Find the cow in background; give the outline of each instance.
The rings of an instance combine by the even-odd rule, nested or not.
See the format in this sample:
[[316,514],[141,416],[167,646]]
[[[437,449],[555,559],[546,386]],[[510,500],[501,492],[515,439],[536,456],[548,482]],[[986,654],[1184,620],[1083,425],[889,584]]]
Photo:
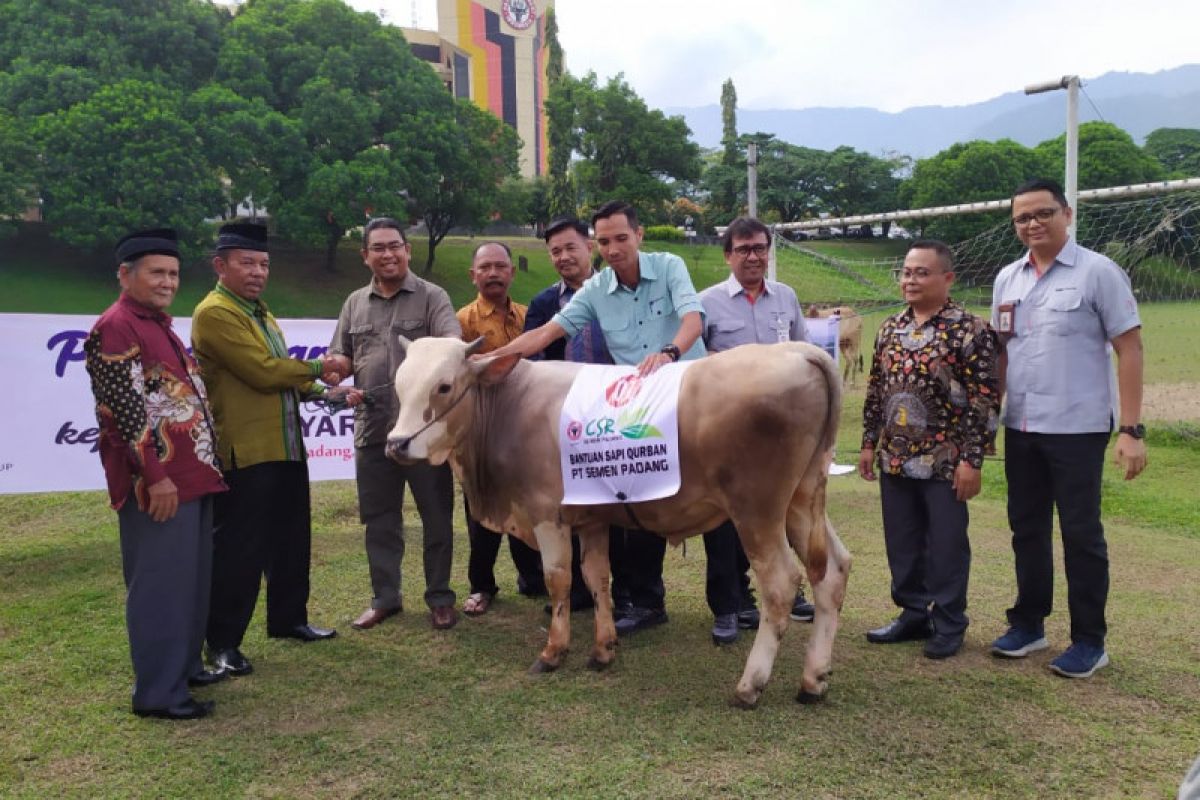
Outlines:
[[732,519],[753,567],[763,599],[763,618],[734,697],[742,707],[755,707],[769,678],[799,581],[799,568],[789,549],[799,555],[813,587],[816,615],[807,650],[799,702],[818,700],[827,690],[833,644],[851,561],[825,513],[826,472],[840,416],[841,388],[834,361],[819,348],[803,343],[747,345],[694,362],[682,377],[678,406],[681,488],[675,496],[655,501],[588,506],[564,506],[558,435],[562,405],[578,370],[597,368],[577,363],[520,361],[515,357],[468,358],[480,345],[428,338],[412,342],[394,381],[401,411],[388,440],[389,455],[399,461],[451,462],[462,481],[471,511],[487,526],[517,535],[539,546],[553,610],[548,640],[530,672],[550,671],[561,665],[569,643],[570,536],[573,525],[581,538],[584,577],[595,600],[595,641],[588,666],[601,670],[613,662],[617,642],[609,587],[608,526],[635,524],[675,543]]
[[861,344],[863,323],[862,317],[854,308],[847,306],[820,308],[812,305],[805,316],[812,318],[827,318],[835,316],[839,318],[838,347],[843,366],[843,380],[850,385],[855,385],[857,376],[863,372],[864,366]]

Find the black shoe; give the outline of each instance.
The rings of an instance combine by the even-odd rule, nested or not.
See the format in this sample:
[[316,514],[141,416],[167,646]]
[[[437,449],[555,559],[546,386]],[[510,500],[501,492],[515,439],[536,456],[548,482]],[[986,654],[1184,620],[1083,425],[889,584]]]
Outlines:
[[254,670],[250,661],[236,648],[230,648],[210,653],[210,660],[215,670],[233,676],[243,676],[251,674]]
[[815,607],[807,601],[802,591],[798,591],[795,597],[789,616],[793,621],[809,622],[813,621],[815,614]]
[[196,688],[209,686],[224,681],[229,677],[229,673],[221,669],[206,669],[191,676],[186,680],[189,687]]
[[190,698],[179,705],[157,709],[144,709],[134,708],[133,713],[140,717],[158,718],[172,720],[187,720],[198,719],[208,716],[213,710],[216,704],[212,701],[198,701]]
[[615,625],[618,636],[631,634],[639,630],[663,624],[669,620],[664,608],[643,608],[632,606],[627,609],[625,615]]
[[285,631],[268,632],[269,638],[286,638],[299,640],[305,642],[310,642],[334,638],[337,634],[336,630],[317,627],[310,624],[301,624]]
[[935,633],[926,643],[924,649],[924,657],[931,659],[943,659],[951,657],[957,654],[963,645],[964,638],[962,634],[945,634]]
[[908,641],[928,639],[932,634],[931,626],[927,619],[913,620],[905,620],[901,617],[879,628],[871,630],[866,633],[866,638],[870,643],[885,644],[898,643]]
[[626,616],[632,611],[633,607],[631,603],[618,603],[614,602],[613,611],[613,616],[614,622],[618,622]]
[[761,618],[759,610],[752,605],[738,612],[737,617],[737,627],[740,629],[755,630],[759,627]]

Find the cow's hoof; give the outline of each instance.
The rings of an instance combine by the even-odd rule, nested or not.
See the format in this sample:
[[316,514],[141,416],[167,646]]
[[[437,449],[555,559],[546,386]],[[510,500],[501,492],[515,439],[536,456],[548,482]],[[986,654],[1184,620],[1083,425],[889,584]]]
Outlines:
[[796,696],[796,702],[806,705],[816,704],[822,702],[825,698],[825,694],[818,694],[809,692],[803,689],[801,689]]
[[559,665],[549,663],[539,657],[530,667],[528,670],[528,674],[534,675],[548,673],[555,671]]
[[757,708],[759,700],[761,696],[761,692],[756,691],[751,694],[736,692],[731,700],[731,704],[735,707],[744,710],[753,710]]
[[587,668],[593,671],[600,672],[605,671],[611,667],[612,663],[612,659],[605,661],[593,656],[588,659]]

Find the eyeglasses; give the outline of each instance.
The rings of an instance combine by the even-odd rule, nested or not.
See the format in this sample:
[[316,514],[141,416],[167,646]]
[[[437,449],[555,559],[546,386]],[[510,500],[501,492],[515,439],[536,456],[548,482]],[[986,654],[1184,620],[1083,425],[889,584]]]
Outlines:
[[936,272],[923,268],[917,268],[913,269],[898,269],[894,270],[894,277],[899,282],[903,282],[911,280],[918,280],[923,281],[935,275],[944,274],[941,272]]
[[386,252],[398,253],[404,249],[406,243],[400,242],[392,242],[385,244],[381,243],[372,245],[367,249],[374,254],[382,254]]
[[1040,224],[1045,224],[1055,216],[1062,209],[1056,208],[1044,208],[1012,218],[1014,223],[1018,227],[1025,227],[1035,220]]
[[759,257],[765,256],[769,249],[769,244],[756,244],[754,245],[739,245],[732,248],[732,252],[742,258],[745,258],[752,254]]

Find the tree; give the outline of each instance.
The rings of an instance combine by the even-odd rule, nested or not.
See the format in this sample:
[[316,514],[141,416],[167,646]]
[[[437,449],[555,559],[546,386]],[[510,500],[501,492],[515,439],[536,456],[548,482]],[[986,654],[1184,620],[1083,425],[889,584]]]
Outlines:
[[[929,158],[917,161],[913,168],[912,177],[901,186],[898,193],[899,205],[911,208],[922,208],[1007,198],[1018,185],[1031,178],[1053,174],[1048,157],[1041,149],[1029,149],[1008,138],[993,142],[979,140],[955,144]],[[1003,217],[997,214],[974,214],[933,219],[923,229],[925,234],[951,242],[966,239],[998,223]]]
[[576,101],[579,150],[584,159],[576,167],[576,178],[586,205],[595,206],[614,198],[625,199],[648,215],[651,222],[664,219],[663,206],[677,194],[671,184],[675,181],[694,181],[700,177],[699,147],[689,139],[690,131],[682,117],[666,117],[661,111],[649,109],[619,74],[600,87],[593,72],[573,82],[572,93]]
[[895,207],[896,191],[899,182],[893,175],[893,166],[890,162],[843,145],[829,153],[824,166],[825,189],[823,197],[825,208],[836,217],[889,210]]
[[807,218],[820,211],[829,211],[825,195],[828,180],[826,174],[830,154],[825,151],[797,146],[777,139],[772,135],[759,133],[752,135],[759,147],[759,205],[762,210],[775,212],[781,221],[787,222]]
[[393,133],[386,139],[390,147],[406,154],[409,177],[407,194],[413,210],[424,220],[428,237],[428,253],[424,273],[431,274],[437,246],[453,226],[477,226],[496,209],[498,192],[504,179],[517,174],[520,139],[512,128],[466,99],[455,100],[453,117],[427,114],[415,124]]
[[[1148,182],[1162,179],[1166,171],[1155,158],[1137,146],[1129,134],[1111,123],[1094,121],[1081,124],[1079,128],[1078,186],[1080,190]],[[1065,133],[1057,138],[1041,142],[1036,148],[1048,165],[1049,175],[1062,176],[1065,170]]]
[[[247,4],[232,22],[216,68],[217,82],[291,121],[302,138],[307,164],[291,158],[287,169],[273,169],[278,200],[271,210],[281,234],[301,241],[322,243],[327,253],[326,267],[333,270],[337,244],[347,229],[362,223],[368,209],[396,208],[396,197],[411,197],[449,169],[432,173],[419,167],[430,159],[407,148],[405,130],[428,123],[444,132],[454,117],[454,102],[428,66],[414,57],[399,29],[382,25],[374,14],[355,12],[339,0],[257,0]],[[405,180],[385,186],[383,180]]]
[[0,110],[0,221],[18,216],[36,202],[36,185],[33,173],[34,150],[27,128],[19,119]]
[[178,229],[196,244],[204,233],[202,220],[218,213],[225,203],[214,167],[205,159],[195,128],[184,119],[176,92],[139,80],[125,80],[99,90],[92,99],[38,120],[33,133],[47,156],[39,175],[45,217],[61,239],[81,247],[108,245],[133,228],[167,225]]
[[1161,128],[1153,131],[1147,136],[1143,150],[1156,159],[1173,179],[1200,177],[1200,129]]
[[728,166],[736,166],[741,158],[741,154],[738,145],[737,117],[736,113],[737,97],[735,87],[730,77],[722,85],[720,101],[722,120],[722,163]]
[[547,128],[548,160],[548,217],[572,216],[577,212],[575,187],[569,171],[571,155],[577,144],[574,101],[571,96],[571,82],[565,72],[563,51],[558,39],[558,30],[555,12],[552,7],[546,11],[546,40],[544,46],[547,52],[546,71],[548,92],[544,105]]

